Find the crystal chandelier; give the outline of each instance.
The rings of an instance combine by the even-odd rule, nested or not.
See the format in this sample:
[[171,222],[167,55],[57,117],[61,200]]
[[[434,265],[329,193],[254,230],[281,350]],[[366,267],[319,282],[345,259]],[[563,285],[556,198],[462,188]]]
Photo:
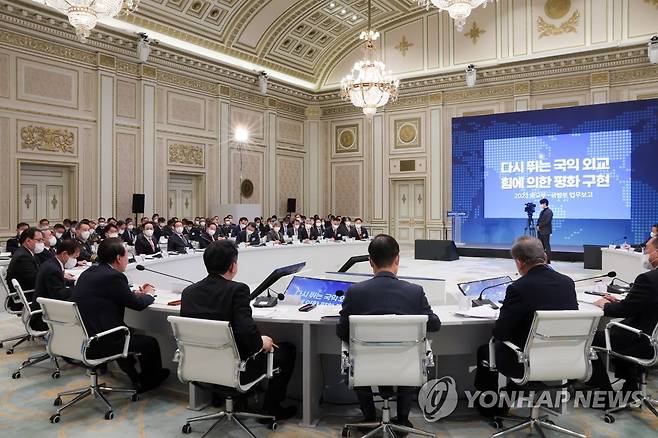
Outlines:
[[141,0],[39,0],[44,4],[58,10],[67,15],[70,23],[75,29],[78,37],[84,42],[89,35],[91,30],[96,26],[99,17],[115,17],[120,14],[130,14],[136,10]]
[[493,0],[418,0],[418,4],[429,9],[432,4],[440,10],[446,10],[454,21],[458,31],[462,31],[466,21],[472,10],[482,5],[486,6],[488,2],[493,2]]
[[390,72],[386,72],[385,63],[375,59],[374,46],[374,41],[379,37],[379,33],[371,30],[371,1],[368,0],[368,29],[360,34],[359,39],[365,40],[365,57],[354,64],[351,74],[347,75],[341,82],[341,97],[345,100],[349,100],[356,107],[362,108],[365,115],[370,116],[376,113],[378,107],[386,105],[389,100],[393,101],[397,99],[399,80],[393,78]]

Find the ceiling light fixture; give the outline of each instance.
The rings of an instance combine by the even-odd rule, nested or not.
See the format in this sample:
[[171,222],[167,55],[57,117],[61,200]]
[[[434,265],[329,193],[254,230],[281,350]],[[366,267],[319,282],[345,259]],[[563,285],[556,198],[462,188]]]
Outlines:
[[418,4],[428,9],[433,5],[441,11],[447,11],[452,19],[455,21],[455,25],[458,31],[461,32],[469,15],[471,14],[472,10],[482,5],[486,7],[487,3],[494,1],[492,0],[418,0]]
[[38,0],[39,2],[55,9],[67,15],[70,23],[74,28],[79,39],[84,42],[89,35],[91,31],[96,25],[99,18],[107,17],[112,18],[122,14],[127,15],[135,12],[139,5],[140,0]]
[[386,105],[390,101],[396,101],[399,85],[399,80],[393,78],[391,73],[386,71],[385,63],[375,59],[375,51],[374,42],[379,36],[379,32],[371,30],[371,0],[368,0],[368,24],[367,31],[362,31],[358,39],[365,40],[365,58],[355,63],[350,74],[341,81],[341,97],[345,100],[349,100],[356,107],[362,108],[363,112],[366,116],[371,116],[376,113],[378,107]]

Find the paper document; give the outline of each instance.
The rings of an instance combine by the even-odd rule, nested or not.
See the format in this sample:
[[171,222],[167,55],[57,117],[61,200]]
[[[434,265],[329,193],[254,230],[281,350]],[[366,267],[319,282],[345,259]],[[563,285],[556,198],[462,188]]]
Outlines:
[[473,318],[477,318],[494,319],[498,318],[499,310],[493,308],[488,305],[485,305],[477,307],[472,307],[471,309],[462,311],[456,311],[455,314],[458,315]]

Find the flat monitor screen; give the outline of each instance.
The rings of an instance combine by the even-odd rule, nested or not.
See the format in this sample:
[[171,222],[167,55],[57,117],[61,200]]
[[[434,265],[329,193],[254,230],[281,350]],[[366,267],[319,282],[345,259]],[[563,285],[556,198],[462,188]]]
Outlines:
[[353,282],[342,281],[298,276],[294,276],[286,290],[286,295],[293,296],[300,296],[303,304],[327,305],[338,306],[342,304],[345,295],[340,296],[336,296],[336,291],[341,291],[346,292]]
[[508,276],[487,279],[462,283],[458,283],[458,287],[464,295],[475,298],[478,298],[481,292],[486,288],[488,288],[483,294],[483,299],[488,299],[495,303],[499,303],[503,301],[506,293],[507,287],[513,280]]

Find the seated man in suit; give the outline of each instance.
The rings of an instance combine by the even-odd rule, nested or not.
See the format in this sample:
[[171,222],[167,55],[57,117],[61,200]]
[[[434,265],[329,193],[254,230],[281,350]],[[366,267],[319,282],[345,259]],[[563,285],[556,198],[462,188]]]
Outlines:
[[281,225],[278,221],[274,221],[272,227],[272,229],[268,232],[266,237],[268,242],[273,242],[277,244],[281,244],[285,243],[284,235],[281,229]]
[[[263,403],[264,413],[275,416],[277,420],[284,420],[293,417],[297,411],[294,406],[284,407],[280,403],[286,398],[286,391],[294,368],[296,351],[294,345],[285,343],[274,344],[270,337],[262,335],[253,319],[250,304],[248,285],[232,281],[238,270],[238,251],[236,245],[228,239],[212,243],[205,251],[203,257],[208,274],[206,278],[184,289],[182,293],[180,316],[230,322],[240,356],[243,360],[253,356],[262,351],[267,352],[274,350],[274,366],[281,369],[269,382]],[[266,368],[266,355],[260,354],[249,361],[243,376],[244,381],[249,381],[262,374]]]
[[362,226],[363,222],[361,218],[356,218],[354,227],[350,231],[349,237],[353,238],[357,240],[367,240],[369,237],[368,232],[366,228]]
[[[422,287],[396,278],[400,261],[399,252],[399,245],[393,237],[381,233],[373,239],[368,248],[370,263],[374,274],[374,278],[352,285],[346,292],[340,313],[340,319],[336,329],[337,336],[345,342],[349,342],[349,315],[384,315],[388,314],[407,315],[428,315],[427,331],[438,331],[441,323],[438,316],[434,314],[429,304]],[[397,419],[392,419],[394,423],[409,427],[413,427],[408,418],[414,392],[418,389],[407,387],[398,387],[397,396]],[[370,387],[355,389],[365,418],[363,422],[373,422],[375,418],[375,407]]]
[[41,230],[44,244],[44,250],[40,253],[36,255],[40,263],[43,263],[48,260],[55,257],[56,251],[57,240],[50,229],[46,228]]
[[[143,310],[155,301],[152,295],[155,289],[152,285],[146,284],[139,287],[139,291],[134,292],[130,289],[127,278],[124,273],[128,264],[129,255],[120,238],[107,238],[100,243],[98,250],[98,265],[92,266],[81,274],[75,287],[71,298],[77,305],[89,336],[120,326],[125,326],[124,315],[126,308],[138,311]],[[162,367],[159,344],[155,338],[145,335],[131,333],[129,348],[130,353],[139,353],[140,373],[135,369],[135,356],[131,355],[117,360],[118,365],[130,378],[135,389],[141,393],[157,387],[168,377],[169,370]],[[90,358],[107,356],[121,352],[125,338],[122,334],[116,336],[110,335],[90,344],[87,353]]]
[[324,235],[324,239],[338,240],[338,241],[342,240],[343,236],[347,237],[347,235],[342,234],[339,227],[340,225],[340,219],[337,217],[333,217],[331,220],[331,226],[325,228]]
[[199,248],[203,249],[207,248],[211,243],[220,239],[220,237],[217,232],[217,225],[212,222],[210,222],[204,232],[201,233],[199,237]]
[[306,233],[302,234],[305,229],[301,226],[301,222],[300,219],[295,219],[293,222],[292,226],[289,228],[287,233],[289,238],[296,239],[302,241],[306,239],[307,239]]
[[314,226],[311,230],[310,237],[311,240],[317,240],[324,237],[324,231],[325,231],[324,227],[323,222],[321,219],[317,218],[316,217]]
[[81,245],[76,240],[62,240],[58,246],[56,255],[52,258],[41,264],[37,276],[35,286],[35,298],[41,297],[66,301],[70,299],[73,289],[75,279],[72,275],[65,273],[65,269],[74,269],[77,265],[77,258],[81,249]]
[[351,230],[352,232],[352,227],[351,218],[346,216],[341,220],[337,233],[345,237],[349,237]]
[[313,220],[312,218],[308,218],[304,220],[304,226],[302,232],[303,237],[305,237],[301,240],[306,243],[311,242],[311,240],[316,240],[317,236],[316,235],[314,239],[312,236],[313,224]]
[[251,222],[246,225],[246,228],[241,231],[238,235],[236,241],[238,243],[244,243],[249,246],[256,246],[260,245],[260,240],[259,233],[257,230],[256,224],[253,222]]
[[169,236],[168,241],[167,250],[180,253],[186,253],[187,249],[191,249],[192,247],[191,242],[183,235],[184,228],[181,220],[174,222],[174,232]]
[[82,248],[78,257],[78,262],[93,262],[97,256],[93,252],[91,245],[89,241],[91,234],[91,230],[88,221],[82,220],[76,224],[75,229],[75,239],[81,244]]
[[6,243],[6,251],[12,254],[20,247],[20,237],[23,232],[29,228],[29,223],[21,222],[17,224],[16,231],[16,235],[8,239]]
[[[616,318],[624,318],[621,323],[640,330],[650,336],[658,323],[658,263],[658,237],[654,237],[647,242],[645,253],[643,257],[643,266],[649,271],[638,275],[625,299],[617,301],[614,297],[607,295],[594,303],[603,310],[605,317]],[[646,359],[653,357],[653,349],[647,338],[638,336],[626,330],[615,328],[611,330],[611,344],[614,351],[621,354]],[[637,370],[636,366],[627,361],[612,358],[616,377],[624,380],[622,391],[628,393],[638,391]],[[599,353],[598,358],[593,364],[593,374],[589,384],[604,391],[613,391],[607,374],[603,358],[603,354]],[[603,331],[597,331],[593,342],[594,346],[605,347],[605,335]]]
[[[535,313],[539,310],[577,310],[578,306],[574,282],[571,278],[559,273],[547,266],[547,258],[541,240],[530,236],[522,236],[516,240],[511,249],[511,255],[521,276],[507,287],[505,298],[498,319],[493,326],[493,336],[496,341],[495,347],[497,372],[490,369],[483,364],[489,360],[489,344],[482,345],[477,352],[477,368],[475,378],[475,389],[482,391],[498,391],[498,373],[514,378],[522,378],[524,370],[523,365],[518,363],[516,354],[509,348],[503,345],[502,341],[509,341],[522,349],[525,345]],[[486,417],[504,413],[506,409],[499,410],[495,407],[488,409],[476,404],[479,411]]]
[[107,224],[103,230],[103,235],[107,238],[116,238],[120,237],[120,234],[118,226],[114,224],[110,223],[111,224]]
[[[6,279],[10,292],[15,292],[12,282],[13,278],[17,280],[23,291],[33,290],[35,285],[40,263],[37,255],[44,251],[45,246],[43,242],[42,232],[34,227],[30,227],[22,232],[19,241],[21,245],[14,253],[7,268]],[[10,301],[10,306],[12,310],[18,310],[22,309],[22,304]],[[26,293],[27,301],[33,301],[33,292]]]
[[127,218],[125,222],[125,227],[122,233],[120,230],[120,235],[123,241],[130,246],[134,246],[137,234],[135,230],[135,227],[131,218]]
[[142,233],[137,236],[135,243],[135,250],[137,255],[150,255],[162,252],[155,238],[155,224],[152,222],[147,222],[143,227]]

